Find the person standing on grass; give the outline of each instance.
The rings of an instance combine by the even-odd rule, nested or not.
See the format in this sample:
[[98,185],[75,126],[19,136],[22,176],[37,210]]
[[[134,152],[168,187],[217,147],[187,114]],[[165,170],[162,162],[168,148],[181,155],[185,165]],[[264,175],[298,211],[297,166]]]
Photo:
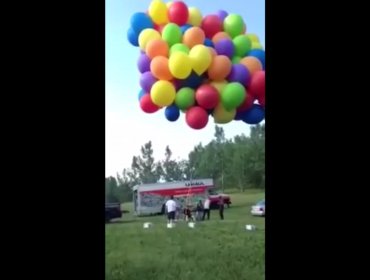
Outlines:
[[210,199],[208,195],[204,202],[203,209],[203,213],[202,220],[204,220],[206,215],[207,215],[207,218],[209,221],[210,217]]
[[167,213],[168,219],[168,223],[173,223],[175,219],[176,210],[177,206],[176,201],[175,203],[174,198],[172,195],[168,201],[167,201],[165,205]]
[[203,205],[202,200],[199,200],[198,204],[197,202],[196,211],[196,219],[197,221],[201,220],[201,214],[203,211]]
[[224,208],[224,201],[222,196],[219,196],[219,203],[218,201],[219,209],[219,213],[221,220],[224,220],[224,214],[223,216]]

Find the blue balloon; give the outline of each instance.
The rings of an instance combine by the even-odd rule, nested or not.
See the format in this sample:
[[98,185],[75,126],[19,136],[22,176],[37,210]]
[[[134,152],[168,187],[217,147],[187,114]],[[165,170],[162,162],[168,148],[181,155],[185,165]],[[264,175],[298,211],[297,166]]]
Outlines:
[[146,94],[147,94],[142,88],[139,92],[138,97],[139,102],[142,97],[143,96]]
[[138,36],[132,28],[130,28],[129,30],[128,28],[127,37],[129,42],[134,46],[138,47],[139,45],[138,40]]
[[185,87],[189,87],[195,89],[199,87],[202,83],[204,78],[203,76],[199,76],[194,72],[192,72],[187,79],[182,80],[178,80],[178,84],[179,88]]
[[250,124],[257,124],[261,122],[264,118],[265,116],[265,112],[262,106],[258,104],[253,104],[253,106],[248,110],[242,113],[242,119],[245,123]]
[[165,112],[165,116],[167,120],[173,122],[177,120],[179,118],[180,114],[179,108],[175,105],[171,105],[171,106],[166,107]]
[[189,24],[186,24],[180,27],[182,34],[184,34],[186,30],[187,30],[193,26]]
[[265,70],[265,51],[263,50],[257,49],[253,49],[255,50],[251,50],[248,54],[248,56],[251,56],[255,57],[260,60],[261,63],[263,67],[263,70]]
[[206,38],[204,42],[204,46],[205,44],[206,46],[214,48],[214,45],[211,39],[207,38]]
[[141,31],[148,28],[154,28],[154,25],[150,17],[146,14],[142,12],[138,12],[134,14],[133,14],[130,20],[131,26],[131,27],[135,32],[136,34],[140,34]]

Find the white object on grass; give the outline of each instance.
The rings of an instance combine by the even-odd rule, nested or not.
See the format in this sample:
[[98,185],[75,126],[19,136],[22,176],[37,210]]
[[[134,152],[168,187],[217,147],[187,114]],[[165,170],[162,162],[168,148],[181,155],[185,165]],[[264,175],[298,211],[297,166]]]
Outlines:
[[256,226],[254,225],[246,225],[246,230],[248,230],[252,231],[256,230]]
[[175,226],[175,224],[173,223],[167,223],[167,228],[174,228]]
[[153,224],[149,222],[145,222],[147,223],[144,223],[143,228],[149,228],[153,226]]
[[188,225],[190,228],[194,228],[195,227],[195,223],[193,222],[189,222]]

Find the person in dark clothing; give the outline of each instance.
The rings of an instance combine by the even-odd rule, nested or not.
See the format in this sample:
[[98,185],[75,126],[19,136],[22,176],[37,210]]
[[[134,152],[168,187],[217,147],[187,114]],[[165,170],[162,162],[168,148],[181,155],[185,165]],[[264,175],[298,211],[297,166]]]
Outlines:
[[223,216],[224,208],[224,201],[222,197],[223,196],[219,196],[219,203],[218,201],[219,207],[219,213],[221,220],[224,220],[224,214]]
[[191,209],[191,205],[187,205],[184,209],[184,215],[185,221],[194,221],[194,217],[193,217]]
[[204,202],[203,207],[203,213],[202,220],[206,220],[205,219],[206,214],[207,216],[208,221],[210,218],[210,204],[211,202],[209,197],[207,197]]
[[196,209],[196,213],[195,217],[197,221],[201,220],[201,215],[203,211],[203,204],[201,200],[199,200],[199,202],[197,204]]

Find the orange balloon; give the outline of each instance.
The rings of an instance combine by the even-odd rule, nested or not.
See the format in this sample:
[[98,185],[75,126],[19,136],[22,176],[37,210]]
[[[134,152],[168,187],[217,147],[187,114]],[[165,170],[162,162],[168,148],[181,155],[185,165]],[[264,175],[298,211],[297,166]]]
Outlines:
[[219,55],[215,57],[214,58],[208,70],[208,77],[212,80],[217,81],[221,81],[225,79],[229,74],[231,70],[232,66],[232,63],[228,57],[223,55]]
[[252,76],[255,72],[263,70],[263,67],[261,63],[257,58],[253,57],[245,57],[241,59],[239,63],[244,65],[249,71]]
[[162,39],[155,39],[148,42],[145,50],[147,55],[152,59],[157,56],[163,56],[168,57],[169,49],[167,42]]
[[228,33],[224,32],[220,32],[216,33],[212,38],[212,41],[214,44],[223,39],[231,39],[230,35]]
[[201,28],[197,27],[191,27],[185,31],[182,42],[190,48],[191,48],[196,45],[201,44],[203,44],[205,39],[205,34],[203,30]]
[[150,69],[154,77],[155,77],[160,80],[164,80],[169,81],[174,78],[173,77],[169,69],[168,62],[168,58],[163,56],[157,56],[153,58],[150,64]]

